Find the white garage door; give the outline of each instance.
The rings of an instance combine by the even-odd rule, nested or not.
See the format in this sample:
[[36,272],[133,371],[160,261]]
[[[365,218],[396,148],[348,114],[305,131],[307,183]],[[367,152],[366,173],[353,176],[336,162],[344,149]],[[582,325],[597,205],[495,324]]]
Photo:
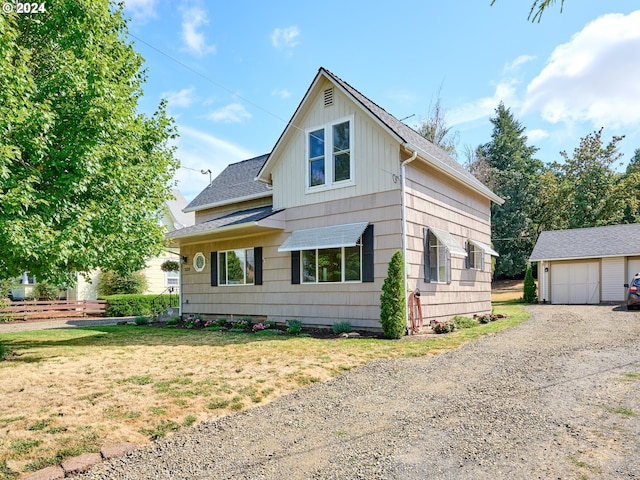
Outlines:
[[581,263],[551,264],[551,303],[556,304],[598,304],[600,301],[600,290],[599,279],[600,275],[598,262],[587,262]]

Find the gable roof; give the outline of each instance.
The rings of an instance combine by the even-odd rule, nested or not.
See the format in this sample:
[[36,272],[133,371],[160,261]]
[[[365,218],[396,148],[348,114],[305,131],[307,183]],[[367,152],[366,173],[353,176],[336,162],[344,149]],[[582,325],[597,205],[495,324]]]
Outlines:
[[208,186],[189,203],[183,211],[190,212],[236,202],[247,199],[271,196],[271,189],[265,184],[254,180],[269,155],[265,154],[257,157],[228,165]]
[[[321,67],[283,133],[281,135],[272,152],[275,152],[288,131],[295,125],[296,119],[309,95],[322,79],[326,78],[339,88],[349,97],[362,107],[365,112],[377,123],[398,140],[404,147],[410,151],[418,153],[419,158],[450,176],[472,188],[495,203],[501,204],[505,201],[496,195],[443,150],[406,125],[341,79],[326,69]],[[258,179],[264,181],[269,181],[263,174],[274,157],[272,154],[264,164],[257,175]]]
[[620,225],[551,231],[542,231],[530,256],[530,261],[557,260],[563,260],[585,258],[595,258],[640,255],[640,224],[626,224]]
[[165,203],[167,210],[174,223],[173,228],[178,229],[190,226],[195,223],[195,215],[192,213],[186,213],[182,211],[187,206],[187,201],[179,190],[173,188],[172,193],[174,198],[167,200]]

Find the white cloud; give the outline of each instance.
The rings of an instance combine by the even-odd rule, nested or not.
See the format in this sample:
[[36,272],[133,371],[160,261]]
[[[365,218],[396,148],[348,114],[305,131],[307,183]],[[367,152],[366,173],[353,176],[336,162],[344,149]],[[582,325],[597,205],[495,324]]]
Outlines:
[[244,107],[244,106],[238,103],[233,103],[207,114],[207,118],[215,122],[234,123],[239,123],[246,119],[253,117]]
[[538,141],[547,138],[550,134],[546,130],[540,129],[533,129],[531,130],[527,130],[525,133],[528,139],[528,144],[533,144]]
[[535,56],[527,55],[521,55],[512,62],[507,63],[504,67],[502,71],[506,74],[514,71],[518,69],[522,65],[528,62],[533,61],[537,58]]
[[521,104],[516,94],[516,86],[518,82],[512,79],[505,79],[496,85],[494,93],[491,97],[484,97],[451,109],[446,115],[452,126],[492,116],[495,112],[496,107],[502,101],[507,108],[516,107]]
[[291,92],[286,89],[276,89],[272,91],[271,95],[274,96],[279,97],[283,99],[289,98],[291,96]]
[[291,48],[295,47],[298,43],[296,39],[299,36],[300,32],[297,26],[293,26],[285,28],[276,28],[271,35],[272,45],[276,48]]
[[540,112],[545,120],[554,123],[590,122],[596,128],[603,126],[619,127],[640,125],[640,64],[637,60],[640,49],[640,9],[628,15],[610,14],[600,17],[587,25],[568,42],[557,47],[551,55],[544,69],[528,85],[523,109],[523,113]]
[[182,125],[177,125],[180,136],[176,144],[177,148],[176,157],[180,160],[182,168],[178,169],[175,178],[178,182],[178,187],[189,202],[202,190],[209,184],[209,174],[200,174],[201,170],[211,169],[213,178],[219,174],[228,164],[255,157],[254,153],[227,141],[196,129]]
[[139,21],[144,22],[149,19],[158,17],[155,9],[157,0],[126,0],[125,4],[125,8],[130,11],[132,15],[135,19]]
[[193,103],[194,99],[195,87],[183,89],[177,92],[173,91],[169,91],[161,93],[161,97],[166,99],[170,108],[181,107],[189,107]]
[[198,29],[209,23],[206,11],[197,6],[192,6],[182,10],[182,36],[188,51],[196,55],[201,56],[211,53],[215,53],[216,49],[214,45],[208,45],[204,34]]

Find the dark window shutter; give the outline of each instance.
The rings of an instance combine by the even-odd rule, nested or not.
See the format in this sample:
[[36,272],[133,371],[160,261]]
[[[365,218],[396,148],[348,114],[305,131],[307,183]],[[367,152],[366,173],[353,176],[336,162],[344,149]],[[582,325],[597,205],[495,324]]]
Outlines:
[[291,284],[300,284],[300,251],[291,251]]
[[470,269],[472,265],[471,264],[471,242],[467,241],[466,244],[466,248],[467,256],[465,259],[465,268]]
[[218,253],[217,251],[215,252],[211,252],[210,256],[211,272],[211,286],[218,286]]
[[424,250],[423,254],[424,262],[423,260],[424,266],[424,278],[425,282],[431,282],[430,275],[430,262],[429,239],[429,229],[425,227],[424,232]]
[[254,285],[262,285],[263,281],[263,275],[262,277],[263,270],[262,263],[263,265],[262,251],[262,247],[254,247]]
[[362,236],[362,282],[374,282],[374,226],[370,223],[366,228]]

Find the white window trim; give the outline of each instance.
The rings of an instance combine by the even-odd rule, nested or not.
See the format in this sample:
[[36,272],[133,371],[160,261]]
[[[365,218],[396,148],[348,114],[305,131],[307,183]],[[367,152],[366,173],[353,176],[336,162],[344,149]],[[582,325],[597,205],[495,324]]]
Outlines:
[[[202,252],[198,252],[194,255],[193,260],[193,266],[196,271],[197,272],[201,272],[205,269],[206,265],[206,258]],[[200,269],[197,265],[197,260],[198,258],[202,258],[203,262],[202,266]]]
[[[218,260],[218,286],[223,287],[234,287],[251,286],[255,285],[255,257],[253,266],[254,268],[254,281],[250,283],[247,283],[247,274],[246,270],[247,264],[246,257],[247,259],[247,251],[254,251],[253,248],[239,248],[237,249],[223,250],[217,252]],[[229,283],[228,280],[227,261],[229,252],[234,252],[240,250],[244,252],[244,264],[245,268],[243,270],[243,283]],[[225,268],[225,273],[226,283],[220,283],[220,274],[221,268]],[[225,265],[221,266],[220,257],[224,252],[225,256]]]
[[[363,263],[362,238],[360,238],[355,246],[359,247],[360,255],[360,269],[359,280],[345,280],[346,270],[346,260],[345,249],[354,247],[333,247],[341,249],[341,280],[338,282],[320,282],[318,278],[318,264],[319,256],[318,252],[322,250],[326,250],[331,248],[311,249],[300,251],[300,284],[331,284],[354,283],[363,283],[362,280],[363,272],[362,274]],[[315,271],[316,273],[314,282],[304,280],[304,270],[303,266],[304,252],[307,251],[315,251]]]
[[[339,188],[347,187],[355,185],[355,168],[354,139],[355,133],[354,128],[355,124],[354,119],[354,115],[350,115],[325,124],[311,128],[305,129],[305,193],[314,193]],[[350,175],[349,179],[336,182],[333,181],[334,172],[333,145],[333,126],[349,121],[349,133]],[[324,128],[325,138],[324,137],[325,145],[324,157],[325,165],[325,184],[316,186],[310,186],[310,166],[309,155],[310,151],[309,138],[310,133]]]
[[[430,243],[430,235],[433,235],[436,240],[436,246],[435,244],[436,253],[435,257],[437,262],[435,271],[437,272],[438,276],[437,280],[432,279],[430,273],[428,283],[439,284],[451,284],[451,254],[449,249],[443,241],[433,232],[431,228],[426,228],[424,232],[428,232],[425,248],[429,249],[427,253],[430,259],[431,248]],[[441,279],[439,274],[441,265],[440,264],[440,255],[439,255],[441,248],[444,252],[444,279]],[[431,270],[431,265],[428,266]]]
[[[179,287],[180,285],[180,277],[179,272],[164,272],[165,280],[165,288],[174,287]],[[169,279],[173,279],[178,281],[174,284],[169,284]]]
[[[472,242],[469,242],[469,260],[468,258],[469,265],[469,269],[480,271],[484,271],[484,250],[476,245]],[[479,257],[476,262],[478,266],[474,265],[474,258]]]

